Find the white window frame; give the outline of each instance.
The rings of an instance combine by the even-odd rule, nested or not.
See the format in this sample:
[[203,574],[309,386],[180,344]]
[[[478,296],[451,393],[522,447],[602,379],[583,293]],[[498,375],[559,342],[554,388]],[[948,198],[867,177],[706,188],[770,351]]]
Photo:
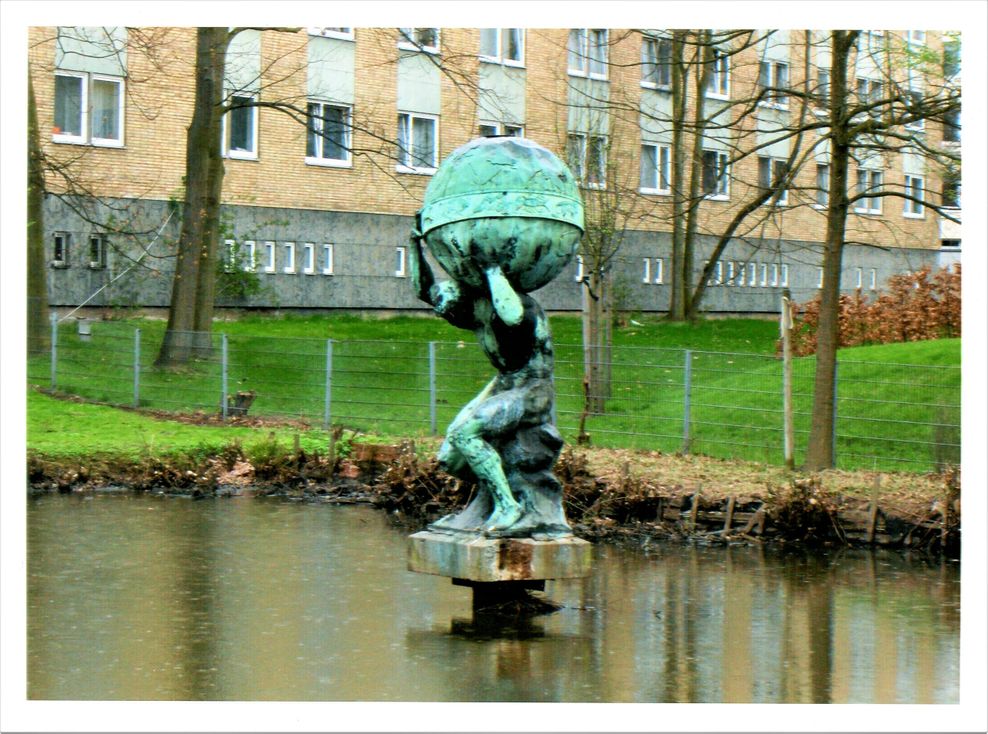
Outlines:
[[282,246],[286,253],[287,264],[283,266],[282,272],[286,274],[293,274],[296,272],[295,259],[295,242],[285,242]]
[[[880,191],[883,184],[883,176],[881,170],[858,167],[857,171],[856,188],[856,195],[873,191]],[[873,214],[880,215],[882,211],[882,197],[866,196],[855,201],[854,212],[861,214]]]
[[[501,122],[489,121],[481,121],[478,125],[478,133],[481,137],[496,136],[524,137],[524,126]],[[492,133],[485,133],[481,128],[493,128]]]
[[316,268],[315,243],[309,242],[305,242],[303,245],[302,260],[303,266],[302,273],[308,275],[315,274]]
[[224,272],[230,273],[236,269],[237,261],[237,242],[233,239],[224,239],[225,255],[223,266]]
[[870,290],[877,290],[877,268],[870,268]]
[[788,287],[789,283],[789,268],[788,264],[781,264],[781,281],[779,285],[782,287]]
[[[729,200],[730,196],[730,166],[728,162],[728,155],[724,151],[704,149],[702,152],[704,160],[708,153],[717,155],[717,183],[714,193],[704,193],[704,199],[722,201]],[[703,188],[702,175],[701,171],[701,189]]]
[[[925,183],[923,177],[910,174],[905,174],[904,193],[908,196],[912,196],[919,199],[920,202],[925,201],[924,190],[925,192]],[[925,219],[925,208],[922,203],[916,202],[909,199],[903,199],[903,216],[907,218],[920,219]]]
[[[790,67],[789,62],[769,59],[764,59],[759,62],[759,70],[758,85],[760,90],[771,87],[778,88],[788,88]],[[769,92],[757,103],[761,106],[777,109],[789,109],[789,95],[783,92]],[[779,74],[784,68],[784,75]]]
[[654,284],[664,284],[664,258],[655,258],[655,267],[654,269],[655,273],[654,280]]
[[355,40],[353,28],[330,28],[308,27],[308,35],[352,41]]
[[[591,28],[574,28],[569,31],[567,43],[567,71],[569,75],[604,80],[608,79],[608,45],[609,35],[607,29]],[[599,34],[603,34],[603,44],[596,46],[603,49],[603,58],[599,60],[591,57],[591,37],[599,38]],[[602,64],[603,70],[596,70],[592,67],[598,61]],[[578,48],[574,49],[574,32],[576,35]],[[572,64],[575,56],[578,66]]]
[[715,263],[714,274],[710,280],[708,280],[708,285],[713,285],[720,286],[724,284],[723,279],[723,262],[719,260]]
[[264,241],[263,246],[265,251],[264,272],[267,273],[273,273],[277,272],[277,249],[276,242],[272,241]]
[[[759,176],[759,187],[763,189],[769,188],[774,184],[776,176],[780,174],[785,176],[785,166],[786,162],[784,159],[767,156],[758,156]],[[776,201],[771,198],[763,204],[768,205],[784,206],[788,204],[788,188],[783,188]],[[769,181],[765,181],[763,175],[763,160],[768,162]],[[781,164],[781,171],[777,170]]]
[[908,44],[913,45],[926,45],[926,30],[906,30],[906,39]]
[[[106,269],[107,265],[107,244],[106,235],[102,233],[91,233],[89,236],[89,268],[96,270]],[[93,258],[93,251],[94,243],[97,247],[96,258]]]
[[[439,145],[439,120],[438,116],[420,113],[398,112],[398,135],[399,147],[398,151],[399,159],[396,169],[399,172],[426,175],[433,175],[438,168]],[[433,127],[433,137],[432,166],[414,166],[414,123],[416,119],[432,121]],[[401,136],[400,132],[403,118],[407,119],[407,140],[409,144],[407,149],[402,149],[400,142]]]
[[[817,209],[826,209],[829,205],[830,164],[816,163],[815,196],[815,200],[813,207]],[[825,180],[821,182],[821,172],[825,173],[824,178]]]
[[[606,188],[607,160],[608,138],[602,135],[596,135],[580,132],[569,132],[567,142],[567,162],[580,185],[589,189],[598,189],[602,190]],[[597,162],[597,173],[599,173],[599,180],[589,181],[590,170],[588,164],[590,156],[591,142],[597,140],[604,141],[599,149],[601,157]],[[574,150],[573,146],[574,142],[578,142],[578,149]]]
[[256,243],[252,240],[245,240],[243,244],[243,253],[244,257],[243,270],[246,272],[256,272],[257,267],[256,256]]
[[770,283],[771,287],[779,287],[779,272],[780,268],[778,263],[771,263],[771,281]]
[[395,248],[396,259],[395,264],[396,266],[394,272],[395,277],[404,278],[407,274],[407,248],[404,246],[399,246]]
[[438,54],[440,47],[440,28],[433,28],[435,41],[435,45],[421,45],[414,40],[416,28],[398,28],[399,37],[397,44],[400,49],[426,53],[429,54]]
[[[520,67],[525,67],[525,28],[492,28],[494,29],[480,29],[481,34],[486,30],[491,30],[495,32],[496,38],[495,46],[496,46],[495,54],[491,55],[482,53],[479,53],[479,58],[481,62],[500,64],[507,66]],[[506,32],[517,32],[519,37],[518,40],[518,46],[520,53],[520,59],[511,59],[505,55],[505,45],[504,41]]]
[[[641,61],[642,66],[640,86],[646,88],[667,91],[671,90],[671,77],[672,67],[671,62],[672,40],[665,36],[655,36],[644,34],[642,38]],[[661,48],[667,43],[669,50],[669,61],[668,65],[662,63]],[[657,80],[653,81],[648,77],[653,75],[649,72],[653,72]],[[651,50],[654,49],[654,56]]]
[[818,273],[817,288],[822,290],[824,283],[824,267],[817,267]]
[[651,284],[651,258],[645,257],[643,260],[643,267],[642,282],[646,284]]
[[[324,120],[321,115],[317,118],[309,117],[306,133],[306,147],[305,164],[310,165],[339,168],[353,168],[351,144],[352,136],[352,107],[348,105],[333,103],[315,99],[309,99],[306,106],[319,105],[321,109],[327,107],[339,108],[345,111],[344,131],[342,144],[345,155],[344,159],[327,158],[320,154],[324,152],[325,139],[322,133]],[[309,133],[314,133],[318,155],[309,155]],[[308,125],[313,125],[313,130],[309,130]]]
[[[251,137],[253,146],[252,150],[236,150],[230,149],[229,140],[231,129],[228,119],[233,112],[232,110],[225,113],[221,120],[221,153],[224,158],[239,160],[258,160],[259,143],[258,138],[258,128],[259,108],[254,106],[239,108],[248,110],[251,117]],[[230,100],[234,97],[241,97],[255,100],[258,95],[253,93],[238,91],[229,93]]]
[[[125,77],[102,74],[57,69],[54,73],[55,77],[79,78],[81,90],[80,111],[80,135],[52,132],[52,143],[91,145],[97,147],[123,148],[125,139]],[[92,131],[93,112],[92,107],[92,84],[97,81],[115,83],[119,88],[116,113],[118,124],[119,136],[115,138],[96,137]]]
[[[869,105],[876,101],[881,99],[884,92],[884,85],[882,81],[865,77],[856,77],[854,94],[859,104],[864,105]],[[868,110],[866,114],[873,117],[877,117],[880,113],[880,108],[876,107]]]
[[[71,233],[64,231],[55,231],[53,234],[51,267],[64,268],[69,267],[69,263],[71,240]],[[59,245],[59,239],[61,239],[61,245]],[[59,250],[61,250],[61,254],[59,257]]]
[[748,267],[748,286],[753,287],[757,286],[758,276],[758,268],[756,262],[749,262]]
[[[642,143],[641,148],[643,149],[647,147],[656,149],[654,159],[656,163],[653,173],[656,187],[649,187],[641,186],[641,170],[640,172],[639,189],[640,193],[666,195],[671,194],[671,146],[658,143]],[[645,161],[644,150],[641,151],[640,170],[644,165]],[[664,178],[666,186],[662,186]]]
[[816,69],[816,88],[814,92],[814,110],[822,113],[829,107],[830,95],[830,68],[817,66]]
[[585,276],[585,268],[584,264],[583,255],[577,254],[575,258],[576,264],[576,271],[574,277],[574,281],[580,283],[584,280]]
[[732,259],[727,262],[727,271],[726,284],[733,287],[735,284],[735,263]]
[[863,269],[860,267],[855,267],[855,287],[858,291],[862,288],[863,284]]
[[704,95],[709,98],[726,100],[730,98],[730,56],[720,49],[712,48],[713,59],[708,84]]
[[321,271],[323,275],[334,275],[334,245],[329,243],[322,244],[323,254],[323,261],[324,263]]
[[736,278],[737,282],[736,283],[737,286],[745,286],[746,266],[745,262],[739,261],[737,262],[736,273],[737,273]]

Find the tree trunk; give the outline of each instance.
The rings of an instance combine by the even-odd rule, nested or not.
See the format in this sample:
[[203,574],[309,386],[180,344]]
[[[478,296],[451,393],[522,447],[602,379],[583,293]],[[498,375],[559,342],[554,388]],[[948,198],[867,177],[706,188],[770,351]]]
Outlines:
[[672,133],[672,204],[673,214],[672,247],[670,268],[671,278],[671,292],[668,316],[672,320],[681,321],[684,314],[684,297],[683,284],[680,274],[683,269],[683,254],[685,210],[685,190],[684,186],[685,166],[684,121],[685,123],[686,78],[684,55],[684,31],[673,31],[672,46],[672,117],[671,121]]
[[849,50],[853,41],[844,31],[833,31],[832,39],[830,118],[831,122],[831,145],[829,199],[823,264],[824,274],[817,334],[816,366],[811,426],[804,469],[815,471],[832,467],[834,462],[834,446],[833,442],[835,390],[835,369],[838,344],[840,283],[846,219],[849,207],[847,188],[850,151],[848,129],[850,122],[845,115]]
[[36,101],[30,72],[28,78],[28,180],[27,225],[27,350],[29,355],[46,354],[50,348],[49,306],[47,284],[47,273],[44,244],[44,214],[43,210],[45,186],[43,160],[39,136]]
[[590,415],[604,414],[610,387],[610,366],[608,362],[608,339],[606,298],[608,299],[606,277],[596,267],[589,277],[589,288],[584,287],[583,296],[583,339],[585,380],[587,387],[585,394],[585,411]]
[[192,120],[187,133],[186,168],[186,190],[167,328],[156,363],[159,367],[182,364],[194,357],[209,353],[215,285],[215,270],[219,231],[219,214],[224,170],[220,147],[220,126],[223,109],[225,54],[230,35],[226,28],[199,28],[197,32],[195,101]]

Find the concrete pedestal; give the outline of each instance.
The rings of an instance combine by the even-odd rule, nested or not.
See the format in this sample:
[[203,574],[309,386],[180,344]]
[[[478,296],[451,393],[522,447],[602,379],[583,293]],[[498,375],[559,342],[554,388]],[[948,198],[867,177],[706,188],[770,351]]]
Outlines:
[[591,543],[573,536],[550,540],[536,540],[529,538],[499,538],[425,530],[409,536],[408,567],[411,571],[444,576],[477,584],[497,582],[536,582],[550,579],[581,578],[589,575],[591,568]]

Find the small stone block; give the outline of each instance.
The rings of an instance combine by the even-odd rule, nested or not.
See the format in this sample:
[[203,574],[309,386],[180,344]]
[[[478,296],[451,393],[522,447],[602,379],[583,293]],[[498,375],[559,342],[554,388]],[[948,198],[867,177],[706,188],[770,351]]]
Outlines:
[[536,540],[529,538],[495,538],[428,531],[422,531],[409,536],[408,569],[412,571],[480,582],[520,581],[586,577],[591,572],[591,543],[575,537],[547,540]]

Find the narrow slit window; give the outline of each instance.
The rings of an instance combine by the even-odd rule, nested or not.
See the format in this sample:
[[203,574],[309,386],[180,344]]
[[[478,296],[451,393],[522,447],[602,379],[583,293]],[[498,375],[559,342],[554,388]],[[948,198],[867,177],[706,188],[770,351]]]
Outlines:
[[264,272],[268,273],[272,273],[276,272],[276,244],[272,241],[267,241],[263,243],[264,251]]
[[406,277],[406,248],[402,246],[400,247],[396,247],[395,254],[395,268],[394,275],[397,277]]
[[285,242],[283,246],[286,262],[283,268],[283,273],[291,274],[296,272],[295,265],[295,243],[291,242]]
[[334,271],[334,248],[333,244],[323,244],[323,260],[322,275],[333,275]]
[[303,274],[315,274],[315,247],[314,243],[304,243],[303,248]]

